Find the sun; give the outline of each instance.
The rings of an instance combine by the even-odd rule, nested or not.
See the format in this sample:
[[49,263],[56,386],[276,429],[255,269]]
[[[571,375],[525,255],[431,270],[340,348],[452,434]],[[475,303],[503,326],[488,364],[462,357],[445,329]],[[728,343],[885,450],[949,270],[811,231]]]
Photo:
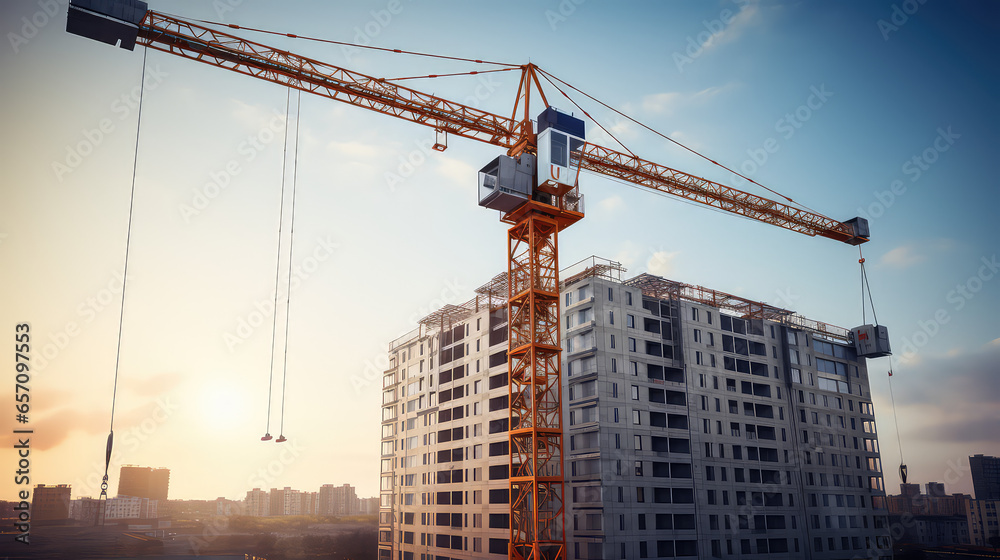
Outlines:
[[245,390],[237,386],[214,383],[210,383],[201,392],[199,400],[199,420],[209,429],[230,431],[245,427],[254,415],[250,400]]

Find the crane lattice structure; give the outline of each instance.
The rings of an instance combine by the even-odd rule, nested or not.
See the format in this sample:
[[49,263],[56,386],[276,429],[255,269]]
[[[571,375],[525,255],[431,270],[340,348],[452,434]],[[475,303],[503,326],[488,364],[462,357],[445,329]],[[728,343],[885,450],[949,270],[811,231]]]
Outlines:
[[[867,223],[861,218],[841,222],[816,213],[771,200],[583,140],[583,122],[550,109],[538,75],[548,76],[533,64],[505,67],[522,72],[512,114],[503,116],[398,85],[392,81],[360,73],[232,35],[192,21],[146,9],[146,3],[136,0],[71,0],[67,31],[131,50],[136,44],[402,119],[434,129],[440,139],[435,148],[445,150],[449,134],[505,148],[507,154],[480,172],[480,191],[487,189],[494,198],[480,204],[501,211],[501,220],[508,224],[506,296],[508,316],[510,503],[510,538],[508,552],[511,559],[553,560],[566,558],[564,492],[558,233],[585,217],[576,178],[581,169],[811,236],[820,236],[855,245],[868,241]],[[503,181],[511,167],[529,178],[529,187],[511,190]],[[533,91],[547,111],[538,118],[538,131],[531,117]],[[568,140],[567,161],[557,161],[556,151]],[[296,38],[291,33],[274,34]]]

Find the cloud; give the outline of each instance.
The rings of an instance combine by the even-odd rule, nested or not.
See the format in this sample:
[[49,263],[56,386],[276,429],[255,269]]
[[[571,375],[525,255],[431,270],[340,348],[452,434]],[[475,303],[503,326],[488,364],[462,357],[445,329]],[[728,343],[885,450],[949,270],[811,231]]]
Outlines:
[[453,185],[462,189],[467,189],[475,186],[478,175],[478,169],[467,162],[458,159],[437,155],[437,162],[436,171],[449,180]]
[[746,29],[762,21],[759,17],[760,11],[757,1],[747,1],[742,9],[738,12],[734,16],[726,27],[720,31],[713,33],[709,39],[703,43],[702,48],[707,50],[716,46],[727,44],[732,42],[739,38]]
[[41,451],[54,448],[68,438],[72,431],[81,431],[90,435],[108,431],[109,412],[100,412],[84,413],[74,409],[65,408],[53,414],[49,414],[38,420],[32,419],[34,433],[32,437],[32,448]]
[[[670,91],[646,95],[641,98],[639,104],[639,109],[645,113],[670,116],[688,107],[705,104],[716,97],[734,90],[739,87],[741,83],[733,81],[717,86],[713,86],[693,92]],[[627,113],[635,110],[631,103],[626,103],[623,107],[623,111]]]
[[129,383],[129,389],[137,395],[147,397],[154,397],[162,395],[168,392],[179,384],[184,377],[179,373],[160,373],[152,376],[148,378]]
[[926,357],[917,363],[908,364],[906,368],[898,368],[893,377],[896,405],[900,412],[900,427],[903,434],[914,434],[915,439],[937,442],[995,443],[1000,426],[1000,385],[997,381],[998,368],[996,364],[1000,362],[1000,344],[995,340],[973,351]]
[[647,268],[650,273],[662,277],[669,278],[674,271],[674,262],[676,258],[680,253],[676,251],[671,252],[661,250],[653,252],[647,263]]
[[598,202],[598,206],[604,211],[609,212],[613,212],[622,208],[625,206],[624,200],[618,195],[614,195],[603,199]]
[[893,249],[882,255],[880,259],[880,263],[897,268],[904,269],[920,263],[926,260],[927,256],[917,252],[913,245],[905,245]]
[[641,101],[641,106],[644,111],[648,113],[672,115],[676,109],[678,104],[685,99],[679,92],[664,92],[644,96]]
[[327,151],[339,157],[345,157],[353,161],[359,160],[372,161],[379,157],[384,151],[374,145],[354,140],[346,142],[341,142],[333,141],[328,143],[326,147]]
[[997,365],[1000,361],[1000,344],[992,341],[981,348],[951,356],[927,356],[908,370],[897,372],[893,379],[900,387],[896,389],[898,397],[910,403],[960,407],[967,404],[978,403],[1000,404],[1000,384],[997,379],[998,373]]
[[[252,104],[232,97],[229,101],[232,105],[230,116],[247,129],[259,129],[273,124],[277,126],[279,120],[282,127],[283,127],[285,118],[285,112],[274,107],[266,106],[262,104]],[[282,128],[273,132],[277,133],[284,129]]]

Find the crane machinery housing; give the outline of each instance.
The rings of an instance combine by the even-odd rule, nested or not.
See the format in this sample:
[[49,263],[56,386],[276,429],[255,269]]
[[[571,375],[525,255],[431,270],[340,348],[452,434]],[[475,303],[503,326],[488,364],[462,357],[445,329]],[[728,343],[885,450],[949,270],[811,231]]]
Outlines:
[[[820,236],[856,246],[869,241],[868,221],[860,217],[841,222],[801,208],[771,200],[586,141],[584,121],[549,106],[538,75],[552,82],[553,76],[533,64],[520,65],[521,77],[513,111],[509,118],[398,85],[389,80],[373,77],[225,33],[201,24],[151,10],[141,0],[71,0],[66,28],[69,32],[129,50],[140,45],[403,119],[434,129],[440,139],[435,148],[444,150],[448,133],[490,144],[507,150],[480,170],[478,181],[480,206],[500,211],[502,221],[510,225],[507,244],[508,264],[509,471],[510,537],[508,552],[510,559],[565,559],[563,441],[559,292],[558,233],[585,217],[578,181],[579,171],[588,171],[811,236]],[[859,356],[874,357],[889,355],[888,337],[884,326],[866,325],[851,331]],[[530,101],[534,90],[544,109],[534,120]],[[274,33],[295,38],[291,33]]]

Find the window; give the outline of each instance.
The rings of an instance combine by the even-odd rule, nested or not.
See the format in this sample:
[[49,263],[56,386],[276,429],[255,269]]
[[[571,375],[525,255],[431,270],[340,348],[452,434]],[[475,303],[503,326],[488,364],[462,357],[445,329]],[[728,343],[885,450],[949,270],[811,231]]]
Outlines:
[[613,294],[613,288],[609,287],[608,290],[608,301],[614,301]]
[[[636,352],[636,339],[630,337],[628,340],[628,350],[632,352]],[[613,340],[613,336],[612,334],[612,338]]]
[[[613,311],[609,311],[609,323],[610,325],[614,325],[614,311],[612,310]],[[610,287],[609,289],[609,294],[610,292]]]
[[639,425],[641,424],[641,420],[640,411],[638,410],[633,410],[632,413],[632,423],[635,425]]
[[630,361],[630,366],[629,364],[630,372],[633,375],[638,375],[638,363],[634,361]]
[[692,320],[697,321],[699,320],[699,309],[697,308],[692,308]]
[[636,385],[632,385],[631,388],[631,392],[632,400],[639,400],[639,387]]
[[642,450],[642,439],[640,435],[635,435],[634,438],[634,446],[635,450]]
[[626,326],[629,328],[635,328],[635,316],[630,314],[626,316]]
[[701,342],[701,330],[699,329],[694,329],[694,341],[697,342]]
[[698,351],[695,352],[696,356],[696,364],[699,365],[703,365],[703,361],[702,352]]
[[610,336],[610,346],[613,350],[616,346],[616,342],[615,335],[613,334],[611,335]]

